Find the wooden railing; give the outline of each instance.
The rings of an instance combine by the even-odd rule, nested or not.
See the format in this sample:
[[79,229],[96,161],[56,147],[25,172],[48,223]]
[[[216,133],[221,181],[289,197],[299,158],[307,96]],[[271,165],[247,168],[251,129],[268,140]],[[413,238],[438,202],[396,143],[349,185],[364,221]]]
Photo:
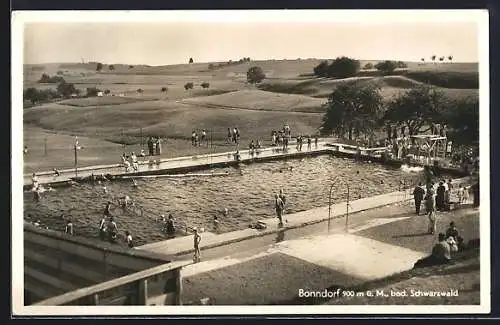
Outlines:
[[182,305],[182,280],[181,271],[182,267],[192,264],[191,260],[164,264],[92,286],[80,289],[35,303],[34,306],[89,305]]

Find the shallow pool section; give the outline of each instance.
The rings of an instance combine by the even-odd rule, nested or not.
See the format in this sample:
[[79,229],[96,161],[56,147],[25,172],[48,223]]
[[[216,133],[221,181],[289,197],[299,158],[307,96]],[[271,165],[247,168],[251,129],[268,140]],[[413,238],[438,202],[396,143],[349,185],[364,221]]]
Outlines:
[[[345,202],[349,183],[351,200],[399,190],[402,181],[414,184],[422,177],[422,173],[408,172],[374,163],[362,162],[325,155],[316,157],[243,165],[239,168],[219,168],[212,170],[218,173],[228,170],[229,176],[197,176],[173,178],[137,178],[138,187],[132,187],[132,180],[111,181],[104,184],[81,184],[66,188],[60,188],[43,193],[41,202],[35,203],[31,192],[24,192],[24,217],[29,221],[40,220],[42,226],[51,229],[63,231],[68,217],[73,221],[75,234],[93,238],[98,238],[98,225],[103,213],[106,202],[125,195],[130,196],[135,206],[126,211],[120,208],[114,209],[120,234],[127,230],[131,232],[138,245],[166,239],[167,235],[161,232],[162,225],[157,219],[160,214],[172,214],[176,220],[176,225],[180,232],[188,227],[199,227],[211,232],[225,232],[245,228],[251,223],[275,215],[273,194],[283,189],[286,196],[286,214],[328,205],[330,188],[333,183],[332,203]],[[219,222],[217,226],[213,223],[214,216],[218,216]],[[228,208],[228,216],[223,216],[223,210]]]

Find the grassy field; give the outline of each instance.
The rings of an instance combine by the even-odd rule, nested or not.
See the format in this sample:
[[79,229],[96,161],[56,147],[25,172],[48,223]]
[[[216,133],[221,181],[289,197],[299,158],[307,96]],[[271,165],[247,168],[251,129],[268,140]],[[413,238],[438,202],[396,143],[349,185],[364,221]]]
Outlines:
[[[112,71],[106,64],[100,72],[95,71],[96,64],[68,63],[64,64],[26,65],[24,69],[24,88],[55,89],[57,85],[37,83],[43,73],[50,75],[59,75],[85,93],[87,88],[96,87],[102,90],[109,89],[112,96],[97,98],[79,98],[43,104],[24,109],[25,142],[37,137],[37,133],[30,134],[35,129],[49,132],[52,139],[61,133],[63,138],[60,143],[65,143],[64,133],[78,134],[103,143],[102,148],[119,143],[138,144],[141,136],[151,135],[164,137],[181,143],[177,147],[182,148],[193,130],[212,129],[215,141],[225,142],[228,127],[239,127],[243,143],[252,139],[268,139],[271,130],[280,128],[285,123],[290,124],[293,132],[307,134],[315,133],[321,123],[323,110],[321,106],[334,88],[343,83],[360,82],[379,84],[384,98],[388,99],[421,83],[430,81],[435,82],[465,80],[465,84],[472,85],[477,77],[477,64],[459,63],[422,63],[408,62],[408,70],[398,76],[377,76],[359,77],[336,80],[311,77],[312,68],[322,61],[318,59],[256,61],[233,64],[212,62],[216,69],[209,69],[209,63],[201,63],[160,66],[139,65],[135,66],[115,64]],[[253,65],[262,67],[268,77],[257,88],[246,83],[246,71]],[[441,87],[449,97],[478,96],[478,88],[461,89]],[[193,89],[185,90],[184,85],[190,81],[195,85]],[[201,89],[203,81],[210,84],[209,89]],[[107,155],[107,150],[100,150],[96,155]],[[361,65],[371,62],[376,61],[362,61]],[[167,86],[167,92],[160,91]]]

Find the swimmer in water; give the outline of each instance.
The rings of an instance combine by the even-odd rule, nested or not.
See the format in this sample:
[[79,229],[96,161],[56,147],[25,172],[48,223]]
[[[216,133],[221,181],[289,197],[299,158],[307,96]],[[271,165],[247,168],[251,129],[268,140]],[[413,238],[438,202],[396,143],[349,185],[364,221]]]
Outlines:
[[225,208],[223,212],[224,217],[226,217],[227,219],[228,215],[228,208]]

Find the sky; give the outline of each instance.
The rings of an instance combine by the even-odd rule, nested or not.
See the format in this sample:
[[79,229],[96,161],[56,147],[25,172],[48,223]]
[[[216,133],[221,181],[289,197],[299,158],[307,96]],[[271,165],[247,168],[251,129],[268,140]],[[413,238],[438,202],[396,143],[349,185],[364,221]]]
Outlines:
[[186,63],[191,56],[195,62],[206,62],[236,60],[249,56],[252,60],[312,58],[327,59],[345,55],[362,60],[388,60],[418,61],[422,58],[429,60],[431,55],[444,56],[453,55],[455,62],[478,62],[478,27],[475,21],[443,20],[422,21],[402,20],[395,22],[380,20],[373,22],[368,20],[348,21],[343,20],[319,21],[224,21],[213,19],[209,21],[161,21],[141,22],[107,21],[89,22],[27,22],[24,26],[24,62],[29,64],[59,62],[96,61],[111,64],[133,64],[162,65]]

